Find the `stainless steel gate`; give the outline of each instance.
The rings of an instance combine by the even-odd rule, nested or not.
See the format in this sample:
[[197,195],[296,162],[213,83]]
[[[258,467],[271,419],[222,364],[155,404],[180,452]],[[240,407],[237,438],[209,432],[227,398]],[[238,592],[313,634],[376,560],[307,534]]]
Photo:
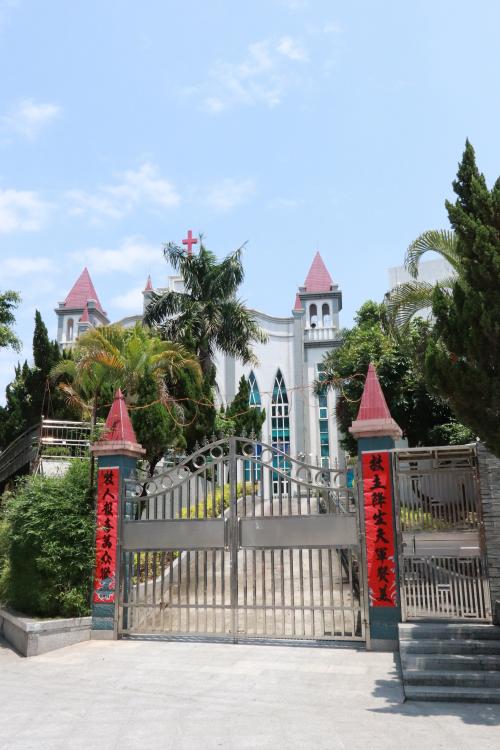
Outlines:
[[457,619],[487,621],[491,619],[491,609],[486,560],[483,550],[481,510],[475,445],[454,447],[398,450],[393,452],[396,495],[399,508],[397,519],[399,524],[400,568],[402,591],[403,619],[408,620],[422,618]]
[[207,444],[179,465],[146,481],[130,480],[125,483],[125,516],[121,530],[120,557],[119,632],[186,636],[190,635],[271,638],[334,639],[364,640],[366,609],[361,540],[355,491],[346,487],[345,473],[298,462],[278,449],[247,437],[232,437]]

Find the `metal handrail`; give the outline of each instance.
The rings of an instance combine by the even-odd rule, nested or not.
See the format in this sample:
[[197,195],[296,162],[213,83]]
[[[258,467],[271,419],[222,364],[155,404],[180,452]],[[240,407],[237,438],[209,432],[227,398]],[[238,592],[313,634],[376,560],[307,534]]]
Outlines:
[[[36,470],[41,458],[45,460],[80,457],[88,452],[90,444],[91,426],[89,422],[66,420],[42,419],[41,422],[26,430],[11,443],[0,455],[0,483],[5,481],[23,467],[29,464],[31,470]],[[70,455],[63,454],[50,456],[44,455],[44,448],[57,447],[70,449]]]

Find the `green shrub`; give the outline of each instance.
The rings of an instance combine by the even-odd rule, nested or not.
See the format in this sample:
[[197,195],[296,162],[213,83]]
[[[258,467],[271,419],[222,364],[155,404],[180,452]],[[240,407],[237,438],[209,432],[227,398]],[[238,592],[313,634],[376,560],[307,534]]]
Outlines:
[[[215,514],[213,511],[212,491],[207,491],[207,517],[217,517],[221,516],[223,511],[229,507],[230,497],[230,485],[224,484],[224,500],[222,509],[222,491],[220,486],[216,486],[215,497]],[[252,482],[239,483],[236,485],[236,494],[237,498],[241,498],[246,491],[247,501],[251,497],[252,487]],[[205,505],[203,500],[191,506],[189,518],[204,518]],[[187,508],[183,508],[181,514],[182,518],[188,518]]]
[[37,475],[19,480],[14,491],[4,494],[0,524],[0,547],[4,547],[3,560],[0,552],[0,600],[17,610],[32,616],[82,616],[89,613],[90,594],[94,553],[94,501],[88,485],[89,469],[87,461],[74,460],[64,476],[49,478]]

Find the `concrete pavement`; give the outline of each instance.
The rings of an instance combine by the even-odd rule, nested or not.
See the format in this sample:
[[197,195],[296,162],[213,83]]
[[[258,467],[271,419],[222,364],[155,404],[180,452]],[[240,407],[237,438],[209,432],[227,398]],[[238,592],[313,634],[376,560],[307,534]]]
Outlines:
[[90,750],[94,748],[129,750],[243,749],[250,748],[337,750],[437,750],[492,750],[500,745],[500,705],[402,703],[402,694],[393,655],[342,647],[316,648],[297,646],[131,640],[118,642],[88,642],[29,659],[21,658],[0,641],[0,750]]

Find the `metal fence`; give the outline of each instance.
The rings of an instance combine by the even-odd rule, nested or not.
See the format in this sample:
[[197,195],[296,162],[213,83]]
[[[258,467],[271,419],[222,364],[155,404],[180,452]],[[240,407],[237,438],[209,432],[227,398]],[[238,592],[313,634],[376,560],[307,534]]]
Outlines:
[[477,465],[476,445],[396,450],[393,454],[396,497],[398,506],[397,518],[399,535],[402,610],[404,619],[432,618],[453,620],[460,619],[488,621],[491,616],[486,557],[484,553],[482,535],[482,514]]

